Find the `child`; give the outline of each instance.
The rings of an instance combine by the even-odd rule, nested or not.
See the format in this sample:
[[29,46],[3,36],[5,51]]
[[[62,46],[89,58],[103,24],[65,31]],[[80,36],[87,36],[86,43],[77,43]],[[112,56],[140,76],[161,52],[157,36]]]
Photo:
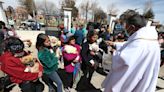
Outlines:
[[[80,51],[81,49],[79,45],[75,44],[75,38],[74,36],[70,36],[68,39],[67,43],[63,48],[62,54],[63,54],[64,63],[64,67],[67,74],[67,83],[66,88],[68,89],[72,88],[73,84],[73,78],[75,83],[75,77],[77,76],[75,76],[79,71],[80,67],[79,63],[81,63]],[[76,71],[75,69],[76,66]]]
[[[49,77],[50,82],[52,82],[52,81],[56,83],[57,87],[57,92],[62,92],[62,85],[63,85],[61,80],[57,72],[58,68],[58,59],[55,55],[54,51],[52,49],[49,37],[45,34],[41,33],[37,36],[36,47],[38,51],[38,57],[43,66],[44,69],[43,76],[47,76],[48,79]],[[52,87],[53,85],[51,84],[53,83],[48,83],[49,91],[50,92],[54,91],[54,88]]]

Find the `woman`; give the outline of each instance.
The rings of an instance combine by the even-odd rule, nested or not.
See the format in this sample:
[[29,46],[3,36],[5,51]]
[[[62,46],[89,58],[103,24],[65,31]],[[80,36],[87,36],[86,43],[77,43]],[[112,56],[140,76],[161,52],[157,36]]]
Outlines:
[[[43,76],[47,76],[51,82],[52,81],[55,82],[57,86],[57,92],[62,92],[62,82],[57,72],[58,68],[58,59],[59,58],[55,57],[55,54],[53,50],[52,49],[49,37],[45,34],[42,33],[37,36],[36,47],[38,51],[38,57],[43,66],[44,70],[43,68],[44,72],[43,70]],[[52,87],[52,83],[48,83],[49,91],[50,92],[54,91],[54,88]]]
[[[84,74],[84,78],[86,78],[88,83],[89,84],[90,84],[92,76],[96,68],[97,68],[99,60],[100,60],[98,56],[97,51],[99,51],[99,47],[100,46],[96,45],[96,41],[98,37],[98,35],[96,31],[90,30],[92,31],[88,31],[87,37],[87,41],[84,43],[82,45],[81,55],[82,59],[82,69]],[[92,50],[92,46],[95,45],[93,46],[97,48],[94,48]],[[89,75],[89,76],[86,75],[90,74]]]
[[22,92],[43,92],[44,88],[44,85],[37,79],[42,76],[42,67],[39,63],[39,71],[34,73],[35,72],[27,72],[24,70],[28,67],[22,63],[22,59],[26,53],[24,50],[24,46],[23,41],[22,41],[18,38],[14,37],[10,37],[5,40],[4,41],[5,47],[4,47],[5,49],[2,55],[0,56],[1,66],[2,71],[8,75],[12,84],[13,83],[19,84],[19,88],[20,87]]

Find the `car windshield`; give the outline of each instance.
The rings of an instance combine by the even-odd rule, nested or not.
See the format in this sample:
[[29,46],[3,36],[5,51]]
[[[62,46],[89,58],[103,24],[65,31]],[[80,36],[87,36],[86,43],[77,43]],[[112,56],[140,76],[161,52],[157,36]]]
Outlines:
[[28,22],[35,22],[35,20],[28,20]]

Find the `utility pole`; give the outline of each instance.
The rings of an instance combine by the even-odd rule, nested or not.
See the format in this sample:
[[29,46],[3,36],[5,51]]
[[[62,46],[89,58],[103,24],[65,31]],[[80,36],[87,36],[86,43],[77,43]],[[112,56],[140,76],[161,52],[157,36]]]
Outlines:
[[32,4],[33,10],[33,18],[36,19],[35,14],[35,0],[33,0]]
[[47,27],[48,25],[47,20],[48,14],[47,5],[47,1],[45,0],[45,15],[46,27],[46,31],[48,28]]

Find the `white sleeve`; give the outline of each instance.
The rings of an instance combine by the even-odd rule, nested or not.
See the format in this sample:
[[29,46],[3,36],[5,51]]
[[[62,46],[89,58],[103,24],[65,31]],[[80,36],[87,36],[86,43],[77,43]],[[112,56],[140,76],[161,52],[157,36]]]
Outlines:
[[118,50],[127,42],[114,42],[114,46],[116,47],[116,50]]

